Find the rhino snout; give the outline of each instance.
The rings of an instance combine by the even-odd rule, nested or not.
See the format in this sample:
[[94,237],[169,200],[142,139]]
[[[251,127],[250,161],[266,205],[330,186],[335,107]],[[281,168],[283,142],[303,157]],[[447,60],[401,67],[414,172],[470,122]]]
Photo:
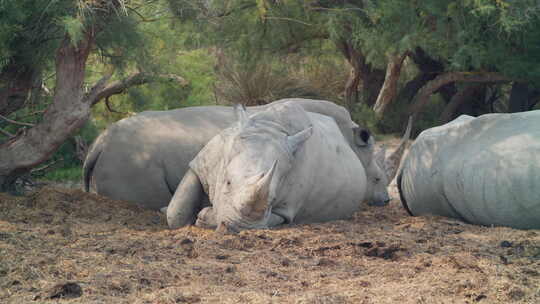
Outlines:
[[368,204],[370,206],[375,206],[382,207],[388,205],[391,200],[391,197],[387,194],[389,193],[379,193],[379,195],[375,195],[374,199],[369,201]]

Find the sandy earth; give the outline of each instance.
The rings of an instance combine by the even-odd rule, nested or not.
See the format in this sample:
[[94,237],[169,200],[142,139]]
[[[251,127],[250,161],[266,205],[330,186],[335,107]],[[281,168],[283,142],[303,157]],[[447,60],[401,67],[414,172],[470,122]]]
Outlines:
[[27,196],[17,197],[0,194],[0,303],[322,303],[540,303],[540,230],[517,230],[508,228],[475,226],[440,217],[408,217],[401,206],[395,187],[390,188],[394,199],[388,207],[365,207],[350,220],[318,224],[285,226],[277,229],[245,231],[238,234],[221,234],[193,226],[173,231],[167,229],[164,216],[156,212],[142,210],[123,202],[114,201],[75,189],[46,187]]

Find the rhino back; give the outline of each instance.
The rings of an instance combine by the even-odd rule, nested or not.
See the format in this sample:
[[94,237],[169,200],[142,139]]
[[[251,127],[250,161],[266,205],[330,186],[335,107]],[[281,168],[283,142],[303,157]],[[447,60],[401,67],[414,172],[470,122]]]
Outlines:
[[[451,127],[445,137],[434,139],[442,143],[439,150],[425,149],[420,152],[434,157],[427,157],[434,163],[430,165],[416,161],[425,170],[409,170],[409,174],[416,176],[405,176],[401,186],[406,188],[408,184],[414,184],[416,188],[413,195],[406,194],[409,207],[414,214],[431,213],[461,218],[471,223],[487,225],[501,225],[519,228],[540,228],[540,158],[538,154],[540,150],[540,111],[511,114],[495,114],[485,115]],[[419,137],[418,142],[425,147],[427,140]],[[428,183],[427,187],[419,187],[420,183]],[[427,176],[428,169],[434,176]],[[422,158],[418,154],[414,151],[416,158]],[[421,194],[419,189],[428,190]]]
[[295,223],[320,222],[348,218],[360,208],[360,204],[365,196],[366,186],[366,177],[364,169],[360,161],[340,131],[334,119],[327,116],[312,113],[308,113],[313,125],[313,133],[304,146],[297,152],[295,163],[288,176],[280,187],[277,196],[275,212],[287,216],[289,220],[293,218]]
[[102,147],[102,151],[94,169],[94,179],[97,193],[116,199],[120,199],[135,202],[147,208],[158,209],[167,205],[181,179],[187,170],[189,162],[212,137],[234,120],[233,112],[228,107],[197,107],[166,111],[143,112],[135,116],[117,122],[108,129],[108,142]]

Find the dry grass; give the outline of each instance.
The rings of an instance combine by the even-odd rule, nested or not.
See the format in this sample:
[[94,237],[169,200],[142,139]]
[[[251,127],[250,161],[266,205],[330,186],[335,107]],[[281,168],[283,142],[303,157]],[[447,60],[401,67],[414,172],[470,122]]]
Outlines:
[[166,228],[164,216],[158,213],[139,209],[122,202],[114,201],[80,191],[57,188],[44,188],[27,197],[16,197],[0,194],[0,303],[324,303],[540,303],[540,231],[481,227],[439,217],[408,217],[396,199],[386,208],[366,207],[351,220],[298,226],[286,226],[278,229],[247,231],[234,235],[221,235],[209,230],[192,227],[171,231]]

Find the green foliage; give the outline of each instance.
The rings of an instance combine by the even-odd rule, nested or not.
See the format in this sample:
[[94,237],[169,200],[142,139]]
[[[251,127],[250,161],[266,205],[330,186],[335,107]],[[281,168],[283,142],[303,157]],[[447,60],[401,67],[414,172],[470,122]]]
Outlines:
[[84,26],[80,19],[72,17],[73,16],[64,16],[60,18],[60,23],[64,26],[65,30],[69,36],[71,41],[73,45],[77,45],[79,41],[83,38],[83,34]]
[[62,168],[59,168],[48,172],[40,179],[59,182],[70,181],[81,181],[82,179],[82,171],[81,167],[66,167]]

